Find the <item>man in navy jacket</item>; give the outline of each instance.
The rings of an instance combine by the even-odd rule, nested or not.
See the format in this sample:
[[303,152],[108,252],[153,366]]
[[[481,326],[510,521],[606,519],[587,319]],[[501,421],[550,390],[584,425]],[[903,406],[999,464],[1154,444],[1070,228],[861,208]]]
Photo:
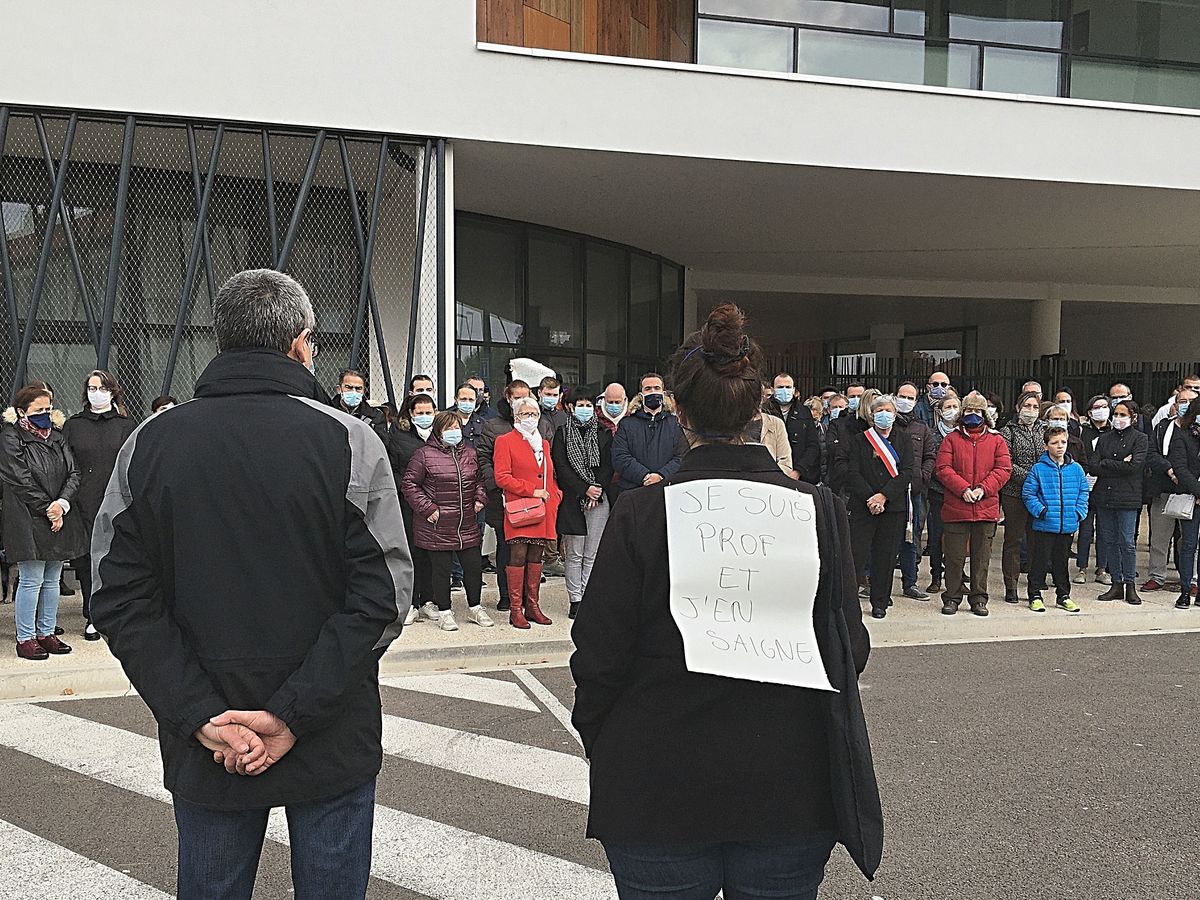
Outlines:
[[663,378],[655,373],[648,373],[640,380],[640,394],[631,402],[629,412],[622,420],[615,435],[612,450],[613,467],[618,477],[618,490],[623,490],[657,483],[671,477],[677,471],[688,448],[688,443],[670,401],[666,396]]

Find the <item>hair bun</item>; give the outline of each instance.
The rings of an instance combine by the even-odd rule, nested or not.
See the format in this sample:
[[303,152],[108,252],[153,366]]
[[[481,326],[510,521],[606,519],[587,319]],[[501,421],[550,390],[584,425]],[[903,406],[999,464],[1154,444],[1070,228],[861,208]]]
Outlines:
[[746,319],[744,312],[733,303],[724,303],[712,310],[700,331],[700,346],[705,359],[724,374],[737,374],[751,366],[752,342],[744,330]]

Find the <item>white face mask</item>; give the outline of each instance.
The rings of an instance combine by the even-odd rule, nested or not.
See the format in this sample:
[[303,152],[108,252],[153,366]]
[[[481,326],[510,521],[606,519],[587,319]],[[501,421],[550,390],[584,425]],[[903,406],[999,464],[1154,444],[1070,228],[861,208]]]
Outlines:
[[988,406],[987,411],[988,416],[993,422],[996,418],[997,414],[997,408],[993,406]]
[[1118,430],[1123,430],[1127,428],[1131,425],[1132,420],[1130,417],[1121,415],[1113,417],[1112,422],[1112,427]]
[[1070,415],[1072,408],[1072,401],[1063,401],[1056,404],[1058,408]]
[[110,406],[112,402],[113,395],[109,390],[88,388],[87,392],[89,403],[94,409],[104,409]]
[[519,430],[525,434],[531,436],[538,431],[539,418],[527,418],[519,420],[516,424]]
[[1110,410],[1106,407],[1099,407],[1091,410],[1090,412],[1090,416],[1093,421],[1099,423],[1107,421],[1110,415]]
[[895,404],[898,412],[905,414],[911,413],[915,408],[916,402],[915,398],[908,398],[896,397]]
[[944,407],[941,411],[941,418],[947,422],[952,422],[959,416],[959,407]]
[[1018,415],[1020,423],[1027,426],[1031,425],[1038,420],[1038,411],[1036,410],[1022,409]]

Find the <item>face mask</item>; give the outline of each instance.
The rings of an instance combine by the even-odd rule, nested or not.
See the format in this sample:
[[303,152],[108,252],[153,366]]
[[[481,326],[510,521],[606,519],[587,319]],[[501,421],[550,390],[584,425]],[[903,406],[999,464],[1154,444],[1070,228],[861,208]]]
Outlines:
[[794,395],[794,388],[780,387],[774,388],[774,397],[777,402],[786,405],[792,402]]
[[1100,407],[1091,410],[1089,416],[1095,422],[1104,422],[1108,420],[1111,412],[1106,408]]
[[873,420],[875,427],[885,430],[890,429],[894,423],[896,414],[885,410],[881,410],[873,414]]
[[663,407],[664,397],[663,393],[650,393],[644,395],[643,403],[646,409],[652,411],[656,411]]
[[413,415],[412,420],[415,425],[420,428],[425,429],[431,428],[433,423],[434,417],[434,413],[426,413],[424,414],[417,414]]
[[1038,418],[1038,410],[1032,410],[1022,409],[1018,415],[1019,420],[1022,425],[1028,426],[1033,424]]
[[988,406],[987,409],[988,416],[994,421],[997,415],[997,408],[993,406]]
[[840,417],[844,407],[832,407],[829,411],[830,419],[835,420]]
[[463,432],[459,429],[446,430],[442,434],[442,441],[447,445],[453,447],[461,443],[463,436]]
[[1129,427],[1132,421],[1130,417],[1126,416],[1114,416],[1112,420],[1112,427],[1118,430],[1123,430]]
[[1190,400],[1177,404],[1177,416],[1181,417],[1185,416],[1190,408]]
[[93,408],[102,409],[111,405],[113,394],[109,391],[102,389],[92,389],[88,388],[88,395],[89,403]]
[[1123,396],[1111,398],[1110,402],[1110,406],[1113,408],[1120,403],[1133,399],[1130,396],[1126,395]]
[[36,428],[44,430],[51,428],[51,419],[49,411],[44,413],[34,414],[27,417],[30,424]]
[[859,407],[860,397],[856,396],[848,398],[848,408],[852,411],[857,411],[858,407]]
[[904,414],[910,414],[915,408],[916,402],[915,398],[897,398],[896,403],[897,411]]
[[537,432],[538,428],[539,419],[535,418],[527,418],[517,422],[518,429],[527,435],[532,435]]
[[574,416],[577,421],[582,424],[586,424],[592,421],[594,417],[594,407],[575,407],[573,411]]
[[1056,418],[1054,419],[1050,419],[1047,424],[1049,428],[1058,428],[1067,429],[1067,419]]
[[1057,408],[1070,415],[1073,405],[1071,401],[1063,401],[1056,404]]
[[983,417],[977,412],[966,413],[962,418],[963,424],[969,427],[977,427],[983,424]]
[[457,408],[459,412],[465,415],[470,415],[475,411],[476,405],[475,401],[457,401]]
[[605,410],[609,417],[615,418],[624,414],[625,410],[625,403],[619,403],[605,402]]
[[556,396],[541,396],[541,403],[542,407],[548,410],[553,410],[557,407],[559,398]]
[[948,391],[946,387],[937,386],[929,389],[929,395],[932,400],[943,400],[947,395]]
[[951,407],[952,408],[943,408],[940,414],[942,419],[947,422],[951,422],[956,419],[959,413],[959,409]]
[[343,403],[349,408],[353,409],[358,407],[362,402],[364,394],[360,391],[352,391],[343,391],[341,395]]

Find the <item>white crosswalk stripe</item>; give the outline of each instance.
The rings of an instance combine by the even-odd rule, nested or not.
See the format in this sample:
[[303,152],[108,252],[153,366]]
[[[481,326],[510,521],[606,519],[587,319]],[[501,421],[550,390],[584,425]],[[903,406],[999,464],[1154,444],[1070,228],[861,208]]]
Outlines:
[[3,850],[0,860],[4,897],[10,900],[110,900],[115,897],[124,900],[166,900],[170,895],[0,819],[0,846]]
[[[506,900],[517,897],[547,900],[612,900],[616,897],[611,875],[596,869],[407,812],[377,805],[372,876],[427,896],[447,900]],[[40,706],[14,704],[0,707],[0,747],[8,747],[40,760],[160,802],[171,803],[171,796],[162,786],[158,747],[155,739]],[[475,777],[577,803],[587,803],[587,764],[579,757],[387,715],[385,719],[385,743],[389,753]],[[286,845],[288,828],[281,809],[273,812],[268,837]],[[0,883],[7,883],[11,862],[0,854]],[[538,771],[538,783],[514,770]],[[105,896],[143,896],[115,891]]]
[[456,673],[439,674],[403,676],[383,676],[379,679],[382,686],[496,705],[535,712],[540,709],[527,695],[517,683],[481,676]]

